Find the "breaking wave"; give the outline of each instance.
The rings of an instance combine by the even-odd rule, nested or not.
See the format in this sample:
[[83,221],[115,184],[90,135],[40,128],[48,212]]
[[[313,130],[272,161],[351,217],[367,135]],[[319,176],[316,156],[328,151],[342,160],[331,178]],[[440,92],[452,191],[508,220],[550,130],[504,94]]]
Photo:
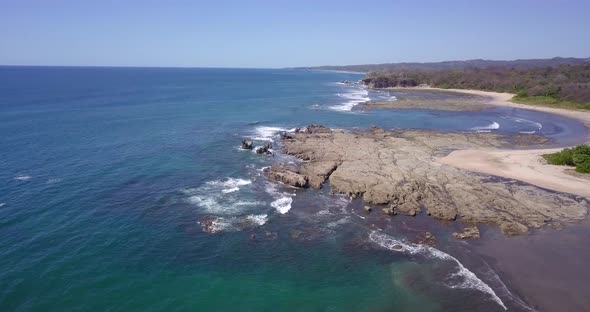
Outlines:
[[358,89],[347,93],[337,94],[341,98],[347,99],[347,101],[341,104],[330,106],[329,108],[336,111],[350,111],[355,106],[361,103],[366,102],[372,100],[368,96],[368,90],[364,89]]
[[296,195],[294,193],[282,192],[277,189],[277,185],[271,183],[267,183],[265,190],[268,194],[272,196],[274,200],[270,205],[277,210],[280,214],[285,214],[291,209],[291,205],[293,200],[292,197]]
[[14,180],[22,181],[26,181],[31,179],[33,177],[26,175],[20,175],[22,176],[18,176],[14,177]]
[[285,196],[276,200],[271,203],[271,206],[276,209],[279,213],[284,214],[288,212],[291,209],[292,199],[293,198]]
[[252,137],[253,140],[264,141],[269,141],[273,142],[280,132],[293,132],[296,130],[294,129],[289,129],[280,127],[264,126],[259,126],[254,129],[254,133]]
[[250,201],[241,199],[238,192],[242,187],[246,187],[252,184],[251,180],[230,178],[223,180],[210,181],[197,188],[186,189],[181,192],[189,196],[188,201],[198,206],[208,213],[227,215],[232,215],[241,212],[245,207],[254,206],[260,206],[266,204],[258,201]]
[[478,132],[491,132],[491,130],[496,130],[500,128],[500,125],[496,122],[495,121],[490,124],[486,126],[484,126],[472,127],[471,130],[474,130]]
[[198,223],[202,226],[203,230],[209,233],[230,232],[240,231],[246,229],[264,225],[268,220],[267,214],[260,214],[258,215],[252,214],[244,216],[236,217],[207,217],[200,221]]
[[449,277],[460,280],[457,282],[453,281],[448,286],[452,288],[469,289],[475,289],[487,294],[498,304],[506,310],[507,309],[503,302],[496,294],[492,288],[480,279],[472,272],[465,267],[455,258],[450,255],[432,247],[417,244],[407,243],[380,232],[372,231],[369,235],[370,240],[381,247],[392,251],[401,252],[412,255],[422,255],[429,258],[434,258],[454,262],[459,269]]
[[520,131],[520,133],[527,134],[532,134],[536,132],[540,132],[543,127],[541,123],[522,118],[515,117],[509,116],[505,116],[501,118],[508,119],[520,124],[525,124],[529,126],[535,130],[526,130]]

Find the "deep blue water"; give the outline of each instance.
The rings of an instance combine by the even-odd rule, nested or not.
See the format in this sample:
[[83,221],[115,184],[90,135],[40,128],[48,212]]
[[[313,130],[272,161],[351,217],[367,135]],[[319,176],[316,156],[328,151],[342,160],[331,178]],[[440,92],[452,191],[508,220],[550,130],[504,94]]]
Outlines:
[[[280,130],[317,123],[337,128],[364,128],[373,125],[389,128],[418,128],[457,131],[490,130],[507,133],[536,131],[556,139],[578,138],[585,131],[580,123],[535,112],[501,108],[480,112],[448,112],[400,110],[347,111],[351,104],[367,98],[392,99],[396,94],[369,92],[336,82],[361,79],[361,75],[344,73],[249,69],[88,68],[0,67],[0,286],[0,311],[128,310],[359,311],[502,310],[489,293],[468,287],[444,277],[458,269],[456,263],[429,257],[398,255],[367,239],[368,230],[355,222],[351,210],[355,204],[343,197],[310,191],[296,191],[269,184],[259,172],[273,160],[238,149],[242,138],[270,139]],[[204,233],[202,223],[214,219],[216,233]],[[511,306],[508,296],[495,289],[506,305]],[[493,281],[480,277],[494,288]]]

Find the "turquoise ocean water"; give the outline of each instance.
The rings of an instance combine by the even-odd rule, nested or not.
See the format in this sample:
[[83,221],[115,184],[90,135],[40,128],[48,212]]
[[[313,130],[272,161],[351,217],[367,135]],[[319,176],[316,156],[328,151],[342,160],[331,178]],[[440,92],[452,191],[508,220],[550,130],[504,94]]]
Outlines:
[[[503,306],[524,309],[492,270],[453,253],[408,243],[403,231],[375,232],[355,212],[361,203],[325,191],[295,190],[268,183],[260,169],[286,156],[266,157],[238,149],[241,139],[254,138],[258,144],[275,139],[276,133],[315,122],[340,129],[362,129],[374,125],[387,128],[414,128],[450,131],[536,132],[564,142],[585,130],[576,122],[527,111],[500,108],[479,112],[441,112],[422,110],[355,110],[354,105],[368,99],[393,100],[400,94],[370,91],[337,82],[344,80],[358,81],[363,75],[347,73],[251,69],[88,68],[35,67],[0,67],[0,286],[0,311],[450,311],[504,311]],[[404,244],[406,252],[391,250],[395,244]],[[214,234],[203,231],[203,224],[211,224]]]

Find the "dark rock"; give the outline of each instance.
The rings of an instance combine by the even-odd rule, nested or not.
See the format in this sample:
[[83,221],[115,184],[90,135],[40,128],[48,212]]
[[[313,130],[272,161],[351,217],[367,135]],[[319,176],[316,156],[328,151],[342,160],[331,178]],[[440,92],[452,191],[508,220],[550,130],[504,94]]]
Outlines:
[[456,239],[476,239],[480,238],[480,234],[479,229],[475,226],[471,227],[464,228],[461,232],[456,232],[451,235]]
[[280,138],[283,140],[287,140],[294,139],[294,137],[288,133],[284,131],[280,133]]
[[269,142],[263,145],[256,148],[255,150],[257,154],[262,154],[271,155],[273,154],[271,148],[272,150],[272,144],[273,143]]
[[397,211],[395,210],[394,206],[391,206],[387,208],[383,208],[382,211],[386,214],[392,216],[397,215]]
[[309,134],[322,133],[332,133],[332,131],[330,128],[320,125],[314,124],[310,124],[312,125],[307,126],[305,132],[305,133]]
[[249,140],[242,140],[241,148],[244,149],[246,149],[251,150],[253,147],[253,141]]

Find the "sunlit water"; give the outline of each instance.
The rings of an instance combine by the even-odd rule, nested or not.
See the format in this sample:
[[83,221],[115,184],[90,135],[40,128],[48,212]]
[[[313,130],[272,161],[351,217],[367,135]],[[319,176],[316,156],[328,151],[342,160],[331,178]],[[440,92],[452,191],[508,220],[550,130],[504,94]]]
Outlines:
[[[238,149],[242,138],[254,138],[257,144],[275,140],[277,132],[314,123],[345,129],[362,129],[372,125],[388,128],[419,128],[449,131],[487,131],[507,133],[541,133],[554,138],[568,138],[584,129],[580,124],[539,113],[500,108],[479,112],[448,112],[421,110],[355,110],[355,106],[368,99],[395,100],[397,94],[370,91],[337,82],[362,78],[357,74],[279,70],[0,67],[0,311],[68,311],[73,310],[164,311],[370,311],[503,310],[503,306],[521,308],[493,272],[461,263],[450,253],[410,243],[400,232],[381,232],[370,228],[358,213],[360,204],[345,197],[309,190],[299,191],[269,183],[260,172],[273,161],[290,159],[285,156],[266,157]],[[213,233],[204,233],[202,225],[208,221]]]

